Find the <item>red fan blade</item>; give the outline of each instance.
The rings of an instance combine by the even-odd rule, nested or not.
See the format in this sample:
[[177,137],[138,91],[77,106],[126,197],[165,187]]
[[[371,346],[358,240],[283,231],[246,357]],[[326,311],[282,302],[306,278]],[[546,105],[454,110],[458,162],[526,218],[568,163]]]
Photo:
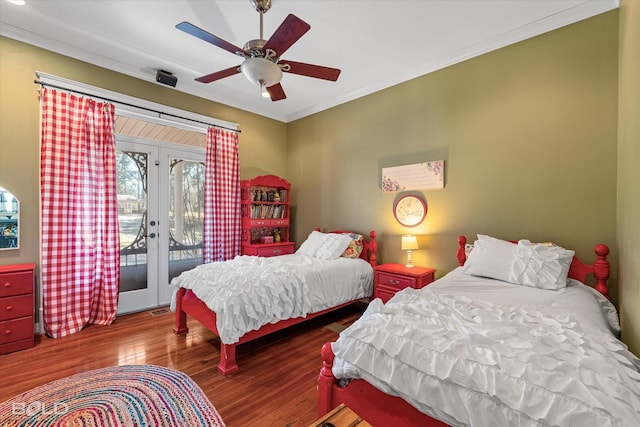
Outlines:
[[281,100],[286,99],[286,95],[280,83],[277,83],[269,87],[267,87],[267,90],[269,94],[272,101],[277,101]]
[[230,52],[234,54],[238,52],[246,52],[242,49],[190,23],[185,21],[180,23],[176,25],[176,28],[205,41]]
[[290,73],[326,80],[335,81],[337,80],[341,71],[340,69],[333,68],[298,62],[285,60],[279,61],[279,65],[289,64],[289,70],[283,69],[283,71]]
[[239,66],[235,66],[229,68],[196,78],[195,80],[202,83],[208,83],[230,76],[239,72]]
[[310,25],[299,18],[292,14],[289,14],[266,43],[262,51],[266,53],[267,49],[273,49],[276,53],[276,57],[279,57],[287,50],[301,37],[310,29]]

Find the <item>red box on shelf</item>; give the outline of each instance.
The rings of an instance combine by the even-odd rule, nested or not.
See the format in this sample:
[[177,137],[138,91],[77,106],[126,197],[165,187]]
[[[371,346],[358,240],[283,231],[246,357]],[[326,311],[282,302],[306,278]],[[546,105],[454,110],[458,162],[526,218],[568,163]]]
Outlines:
[[274,240],[273,236],[262,236],[260,239],[261,243],[273,243],[274,241]]

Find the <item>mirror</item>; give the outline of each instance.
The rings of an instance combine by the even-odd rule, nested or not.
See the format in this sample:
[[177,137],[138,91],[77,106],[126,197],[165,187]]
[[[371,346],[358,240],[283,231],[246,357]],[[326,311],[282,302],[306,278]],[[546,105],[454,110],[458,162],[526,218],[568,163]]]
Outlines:
[[19,249],[19,212],[20,204],[18,199],[11,193],[0,186],[0,250]]

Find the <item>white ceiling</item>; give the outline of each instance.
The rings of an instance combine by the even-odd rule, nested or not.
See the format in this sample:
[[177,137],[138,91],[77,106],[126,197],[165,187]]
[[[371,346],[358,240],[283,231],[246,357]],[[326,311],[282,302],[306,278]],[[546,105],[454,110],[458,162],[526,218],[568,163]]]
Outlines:
[[311,29],[283,55],[290,60],[342,69],[337,83],[286,73],[281,82],[287,96],[285,100],[274,102],[259,96],[259,88],[249,83],[241,73],[207,84],[195,82],[194,78],[240,64],[241,58],[176,29],[175,24],[188,21],[241,48],[247,40],[259,38],[259,15],[247,0],[28,0],[25,6],[19,6],[0,0],[0,34],[12,38],[145,80],[155,82],[156,69],[168,70],[178,77],[177,90],[286,122],[300,118],[490,51],[619,7],[619,0],[352,0],[273,0],[272,8],[264,16],[264,38],[268,39],[288,14],[292,13],[311,25]]

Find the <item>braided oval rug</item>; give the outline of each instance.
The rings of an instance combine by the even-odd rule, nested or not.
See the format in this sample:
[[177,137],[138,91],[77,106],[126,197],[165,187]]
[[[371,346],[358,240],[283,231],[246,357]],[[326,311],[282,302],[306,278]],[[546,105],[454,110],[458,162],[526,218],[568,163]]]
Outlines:
[[223,421],[204,393],[190,377],[179,371],[155,365],[129,365],[98,369],[73,375],[32,389],[0,404],[0,426],[5,427],[11,426],[110,427],[176,426],[193,427],[199,426],[224,427]]

